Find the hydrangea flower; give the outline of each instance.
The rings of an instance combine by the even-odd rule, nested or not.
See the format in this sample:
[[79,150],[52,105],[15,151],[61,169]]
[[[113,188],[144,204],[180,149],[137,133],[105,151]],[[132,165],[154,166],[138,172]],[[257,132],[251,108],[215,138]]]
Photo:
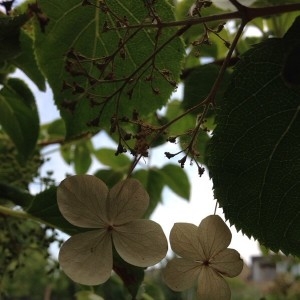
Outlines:
[[231,232],[225,223],[219,216],[211,215],[202,220],[198,227],[192,224],[186,223],[175,223],[170,233],[170,241],[173,251],[180,256],[182,256],[169,261],[163,272],[163,276],[166,283],[173,291],[182,291],[197,285],[197,294],[200,300],[229,300],[231,296],[230,289],[223,276],[234,277],[241,273],[243,267],[243,262],[238,252],[235,250],[227,248],[231,241]]
[[149,202],[149,196],[140,183],[134,179],[126,179],[116,184],[111,190],[97,177],[89,175],[77,175],[64,179],[59,186],[57,192],[58,206],[63,216],[73,225],[91,230],[74,235],[67,240],[62,246],[59,253],[59,262],[63,270],[73,281],[87,285],[95,285],[103,283],[110,277],[113,265],[113,246],[124,261],[136,266],[145,267],[156,264],[164,258],[168,247],[167,240],[160,225],[150,220],[140,219],[147,209]]

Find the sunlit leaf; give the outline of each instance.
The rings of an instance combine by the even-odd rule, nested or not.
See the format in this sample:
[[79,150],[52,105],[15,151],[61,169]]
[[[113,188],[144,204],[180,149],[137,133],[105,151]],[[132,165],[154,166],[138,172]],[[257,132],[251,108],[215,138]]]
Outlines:
[[124,154],[120,154],[116,156],[116,148],[115,150],[107,148],[102,148],[95,150],[93,153],[98,160],[103,164],[108,166],[116,170],[129,168],[131,161],[129,157]]
[[[121,117],[131,115],[134,109],[142,115],[146,115],[163,106],[167,101],[179,78],[180,70],[180,63],[184,54],[184,50],[181,40],[176,34],[177,28],[165,28],[157,35],[157,29],[132,29],[128,31],[118,25],[124,19],[131,25],[136,25],[148,19],[149,9],[144,2],[128,1],[112,1],[104,3],[109,7],[109,11],[105,13],[95,5],[82,6],[82,0],[63,1],[55,0],[50,2],[43,0],[38,3],[42,11],[49,18],[49,22],[45,28],[45,32],[41,31],[38,23],[35,29],[35,45],[39,64],[46,75],[54,94],[55,100],[66,123],[68,137],[75,136],[88,131],[96,131],[110,126],[111,120],[116,114]],[[174,20],[172,6],[166,1],[154,2],[155,12],[164,22]],[[88,59],[83,62],[73,61],[72,51]],[[66,71],[66,59],[71,59],[68,66],[70,73]],[[79,76],[73,77],[69,73],[74,74],[80,72]],[[111,30],[105,30],[112,27],[119,29]],[[122,42],[126,41],[126,45],[122,48]],[[168,40],[168,46],[163,46]],[[69,58],[65,57],[69,52]],[[65,80],[65,88],[62,87]]]

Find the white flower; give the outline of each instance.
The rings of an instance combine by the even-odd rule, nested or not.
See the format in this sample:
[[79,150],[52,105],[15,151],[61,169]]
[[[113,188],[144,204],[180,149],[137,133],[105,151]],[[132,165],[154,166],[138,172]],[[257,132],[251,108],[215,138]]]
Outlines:
[[63,216],[75,226],[92,229],[89,231],[74,235],[64,243],[60,250],[59,257],[59,262],[63,270],[72,280],[85,285],[95,285],[105,282],[110,277],[113,265],[113,246],[124,261],[136,266],[145,267],[156,264],[165,257],[167,250],[167,241],[160,225],[150,220],[141,219],[149,204],[149,196],[140,183],[134,179],[127,179],[116,184],[110,191],[99,178],[89,175],[77,175],[64,179],[57,189],[57,199],[59,208]]
[[243,269],[243,262],[238,252],[235,250],[227,248],[231,240],[231,232],[222,219],[219,216],[213,215],[204,218],[198,227],[192,224],[186,223],[176,223],[173,227],[170,234],[170,241],[173,251],[181,257],[169,261],[163,272],[164,279],[167,285],[174,291],[183,291],[197,285],[197,293],[200,300],[229,300],[231,296],[230,289],[223,276],[234,277],[238,275]]

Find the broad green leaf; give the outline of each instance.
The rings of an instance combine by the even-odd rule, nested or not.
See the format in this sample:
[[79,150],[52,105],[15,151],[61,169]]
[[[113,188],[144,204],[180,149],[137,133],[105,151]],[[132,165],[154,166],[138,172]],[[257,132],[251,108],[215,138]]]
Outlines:
[[[195,6],[195,1],[193,0],[187,0],[183,1],[178,1],[178,3],[176,3],[176,8],[175,12],[177,20],[183,20],[189,18],[191,18],[190,14],[191,12],[191,8]],[[205,31],[205,28],[203,24],[199,24],[194,26],[183,35],[184,39],[185,40],[187,45],[188,45],[196,40],[201,38]],[[222,10],[213,5],[210,6],[205,8],[201,8],[201,16],[206,16],[218,14],[223,12]],[[207,24],[210,28],[214,28],[215,27],[221,22],[215,21]]]
[[[133,110],[137,110],[141,116],[146,115],[163,106],[167,101],[179,77],[184,50],[181,40],[176,34],[176,28],[165,28],[157,35],[157,29],[124,29],[125,23],[137,26],[141,23],[149,21],[148,15],[152,10],[142,1],[112,1],[103,3],[97,0],[98,5],[92,5],[82,6],[82,0],[62,1],[58,0],[50,1],[43,0],[38,3],[42,11],[50,20],[43,33],[37,23],[35,30],[35,46],[39,65],[45,74],[54,93],[55,100],[66,123],[67,133],[68,138],[90,131],[97,131],[101,128],[109,128],[111,119],[116,115],[120,117],[131,116]],[[155,13],[166,22],[174,20],[172,8],[167,1],[159,1],[154,4]],[[163,44],[173,37],[172,41],[165,46]],[[100,10],[99,5],[103,8],[103,4],[109,8]]]
[[130,167],[131,162],[130,158],[124,154],[115,155],[116,152],[117,151],[109,148],[102,148],[95,150],[93,153],[98,160],[103,164],[108,166],[115,170],[126,170]]
[[65,162],[69,165],[73,162],[74,158],[74,144],[65,144],[60,147],[60,153]]
[[62,215],[59,210],[57,202],[56,193],[57,190],[56,187],[52,187],[36,195],[33,200],[31,205],[28,209],[27,212],[32,215],[42,220],[46,223],[63,231],[71,235],[77,233],[82,232],[83,230],[69,223]]
[[87,143],[83,142],[84,143],[78,143],[75,145],[74,154],[74,166],[76,174],[82,174],[86,173],[89,169],[92,163],[92,161],[90,149]]
[[89,291],[84,290],[80,291],[75,294],[76,300],[104,300],[103,298],[94,293],[90,291]]
[[300,18],[299,16],[283,38],[274,38],[257,45],[243,55],[235,70],[231,83],[226,93],[225,98],[218,109],[217,124],[209,147],[208,166],[213,180],[215,196],[229,221],[249,236],[253,236],[263,245],[274,251],[281,250],[285,253],[300,255],[300,222],[298,216],[300,209],[299,195],[300,191],[299,179],[300,175],[299,155],[300,151],[300,85],[299,74],[300,66],[299,62],[300,40]]
[[148,208],[145,214],[144,213],[144,218],[148,218],[153,212],[158,204],[162,201],[162,197],[161,196],[164,185],[164,178],[160,170],[156,168],[152,168],[148,170],[139,170],[133,173],[131,177],[138,179],[142,184],[149,194],[150,200]]
[[2,61],[14,58],[21,53],[21,48],[19,39],[21,26],[25,24],[29,18],[29,14],[22,14],[18,16],[6,16],[0,12],[0,61]]
[[[219,67],[215,65],[211,64],[203,65],[191,69],[186,76],[184,82],[184,96],[183,100],[182,105],[185,110],[195,106],[203,101],[208,95],[218,75],[219,71]],[[225,90],[228,84],[230,76],[228,70],[225,74],[220,87],[216,95],[216,102],[220,102],[222,99]],[[214,112],[210,110],[209,115],[213,114]],[[199,114],[199,110],[194,112]]]
[[[116,251],[113,251],[113,269],[117,275],[121,278],[124,283],[125,286],[134,300],[135,298],[136,300],[136,296],[141,285],[144,279],[144,268],[134,266],[126,262],[120,257]],[[111,289],[109,292],[109,296],[111,296]]]
[[6,182],[2,182],[2,178],[1,177],[0,186],[0,199],[3,200],[7,201],[8,200],[14,203],[15,204],[20,206],[24,208],[28,207],[31,203],[33,199],[33,196],[26,190],[13,186],[10,184]]
[[181,197],[187,200],[189,200],[190,194],[190,185],[189,180],[185,171],[178,165],[170,164],[166,164],[160,171],[164,178],[164,181],[167,186],[175,193]]
[[0,91],[0,123],[2,127],[12,140],[16,146],[21,159],[25,160],[32,154],[36,144],[39,132],[39,120],[38,113],[34,97],[31,91],[22,80],[15,78],[10,78],[5,86]]
[[41,130],[44,137],[45,138],[49,140],[54,139],[59,139],[64,140],[65,135],[66,131],[65,129],[65,125],[62,119],[56,119],[50,123],[44,124],[41,126]]
[[103,169],[95,172],[94,175],[95,176],[102,180],[109,188],[111,188],[116,184],[123,179],[124,179],[125,174],[121,173],[123,172],[112,170]]
[[[169,136],[174,136],[181,135],[189,130],[193,129],[195,125],[196,120],[195,117],[189,114],[180,119],[173,124],[168,128],[168,132]],[[170,122],[172,120],[184,113],[184,108],[183,110],[181,101],[178,100],[174,100],[168,104],[167,109],[166,116]]]
[[21,53],[17,57],[13,58],[12,63],[17,67],[23,71],[36,85],[41,91],[45,91],[46,88],[45,79],[40,70],[37,64],[34,52],[33,45],[33,40],[26,32],[22,30],[20,33],[20,43]]
[[[60,148],[60,153],[65,162],[70,165],[74,165],[75,172],[78,174],[86,173],[89,169],[92,163],[92,158],[91,156],[93,151],[93,145],[91,141],[83,139],[85,140],[80,140],[76,142],[63,144]],[[65,130],[60,126],[63,124],[56,123],[58,124],[53,124],[54,128],[51,128],[50,132],[56,132],[59,134]]]
[[[150,280],[146,281],[143,287],[144,288],[144,292],[142,294],[142,299],[145,300],[166,300],[166,298],[162,289],[159,285],[159,283],[154,280],[156,279],[151,278],[151,282]],[[156,280],[158,280],[157,281],[161,279],[159,276]]]

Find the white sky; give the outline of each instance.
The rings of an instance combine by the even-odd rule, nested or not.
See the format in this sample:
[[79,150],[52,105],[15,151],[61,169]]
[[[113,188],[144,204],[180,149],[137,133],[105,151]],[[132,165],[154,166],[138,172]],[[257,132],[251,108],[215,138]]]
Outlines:
[[[202,219],[209,215],[214,213],[215,206],[216,202],[213,198],[212,183],[206,171],[201,178],[198,175],[196,166],[190,166],[187,161],[185,168],[190,180],[192,188],[191,193],[191,197],[189,202],[177,196],[166,187],[163,192],[163,203],[158,205],[157,209],[152,216],[152,219],[162,225],[167,238],[174,223],[179,222],[188,222],[198,225]],[[45,93],[40,92],[35,85],[29,82],[30,87],[34,93],[36,97],[41,123],[51,122],[60,116],[54,104],[51,92],[49,90]],[[234,227],[231,227],[233,237],[230,247],[234,248],[239,251],[242,257],[246,262],[250,262],[250,256],[260,254],[257,243],[249,239],[241,233],[237,233]],[[58,152],[54,152],[51,156],[51,160],[45,164],[42,171],[44,174],[49,170],[54,170],[55,178],[58,183],[65,178],[66,173],[74,173],[73,169],[64,163]],[[173,161],[168,159],[164,155],[164,151],[175,152],[173,143],[163,147],[158,147],[150,156],[151,165],[159,167],[170,162],[177,163],[176,156]],[[115,147],[114,143],[102,134],[94,137],[94,143],[96,147]],[[96,170],[101,168],[101,164],[95,160],[89,172],[91,174]],[[58,146],[53,146],[43,151],[48,153],[50,149],[58,149]],[[222,209],[218,209],[217,214],[223,217]],[[38,193],[38,186],[33,186],[33,189]],[[178,93],[183,92],[179,89]]]

